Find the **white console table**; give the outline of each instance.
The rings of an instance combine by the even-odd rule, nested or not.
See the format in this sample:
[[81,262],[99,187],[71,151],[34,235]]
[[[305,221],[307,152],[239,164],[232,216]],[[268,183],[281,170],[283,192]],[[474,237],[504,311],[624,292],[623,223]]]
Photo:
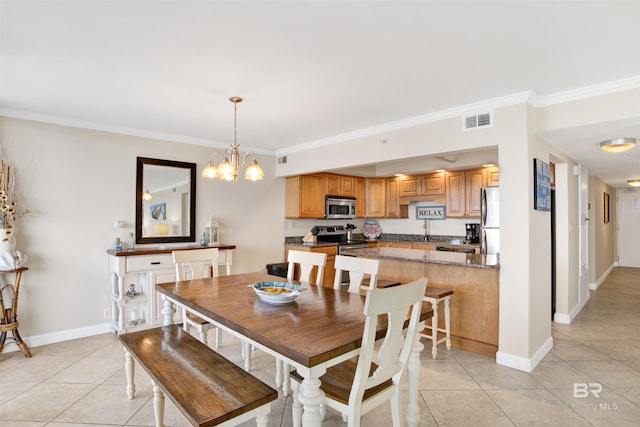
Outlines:
[[[113,329],[117,334],[163,325],[163,316],[161,312],[163,307],[161,299],[155,290],[155,283],[175,282],[176,278],[172,254],[172,250],[192,250],[207,249],[197,245],[192,245],[187,247],[171,248],[144,248],[120,251],[108,250],[111,280],[111,311],[110,316]],[[226,266],[226,274],[231,275],[232,257],[232,252],[237,246],[220,244],[212,247],[219,248],[219,265]],[[181,321],[180,317],[176,316],[176,321]]]

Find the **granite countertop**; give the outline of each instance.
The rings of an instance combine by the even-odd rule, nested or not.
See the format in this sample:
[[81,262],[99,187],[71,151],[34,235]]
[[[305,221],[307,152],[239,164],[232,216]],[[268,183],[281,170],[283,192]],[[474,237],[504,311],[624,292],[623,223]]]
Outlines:
[[313,248],[326,247],[337,246],[338,244],[339,243],[331,242],[327,242],[309,243],[305,243],[301,241],[294,241],[290,242],[286,242],[285,244],[289,246],[293,246],[308,247]]
[[460,266],[476,268],[499,268],[499,262],[496,255],[476,254],[470,254],[455,252],[438,251],[414,249],[396,248],[380,247],[382,248],[375,248],[353,249],[344,250],[343,254],[352,256],[379,259],[386,259],[415,262],[439,264]]

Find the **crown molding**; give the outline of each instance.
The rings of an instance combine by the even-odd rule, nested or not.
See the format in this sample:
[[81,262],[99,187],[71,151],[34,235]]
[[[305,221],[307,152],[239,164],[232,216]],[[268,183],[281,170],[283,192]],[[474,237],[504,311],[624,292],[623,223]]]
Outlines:
[[[33,121],[76,128],[120,134],[124,135],[164,141],[182,143],[220,149],[225,149],[229,147],[229,143],[210,140],[168,133],[158,132],[135,128],[119,126],[103,123],[74,119],[66,117],[41,114],[20,110],[0,108],[0,116],[17,119]],[[273,151],[259,148],[255,148],[243,145],[243,151],[250,150],[257,154],[274,155]]]
[[531,97],[531,91],[525,91],[501,97],[494,98],[422,115],[374,126],[313,141],[282,149],[276,151],[276,155],[279,156],[347,141],[402,129],[426,124],[460,116],[489,111],[498,108],[502,108],[527,102]]
[[532,96],[528,103],[537,108],[543,107],[600,96],[623,91],[635,89],[640,87],[640,75],[628,78],[589,86],[572,90],[564,91],[544,96],[538,95],[532,92]]
[[632,77],[548,95],[542,96],[531,90],[469,104],[397,121],[392,122],[338,135],[301,144],[276,151],[276,155],[279,156],[347,141],[429,123],[460,116],[479,113],[523,103],[527,103],[536,108],[589,98],[632,89],[640,88],[640,76]]

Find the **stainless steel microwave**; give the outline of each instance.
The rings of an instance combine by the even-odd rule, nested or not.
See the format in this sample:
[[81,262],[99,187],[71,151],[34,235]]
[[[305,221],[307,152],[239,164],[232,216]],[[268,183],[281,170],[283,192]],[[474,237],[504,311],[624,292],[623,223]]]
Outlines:
[[326,196],[325,217],[327,219],[353,219],[356,215],[356,199],[352,198],[331,196]]

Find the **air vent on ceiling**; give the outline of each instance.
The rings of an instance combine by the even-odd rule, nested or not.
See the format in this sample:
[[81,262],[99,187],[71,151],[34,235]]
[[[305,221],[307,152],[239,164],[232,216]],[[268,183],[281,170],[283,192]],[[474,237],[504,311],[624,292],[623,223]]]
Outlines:
[[277,158],[277,163],[280,164],[286,164],[287,162],[287,156],[282,156]]
[[487,112],[463,117],[463,131],[474,130],[483,128],[492,127],[493,125],[492,116],[492,112]]

